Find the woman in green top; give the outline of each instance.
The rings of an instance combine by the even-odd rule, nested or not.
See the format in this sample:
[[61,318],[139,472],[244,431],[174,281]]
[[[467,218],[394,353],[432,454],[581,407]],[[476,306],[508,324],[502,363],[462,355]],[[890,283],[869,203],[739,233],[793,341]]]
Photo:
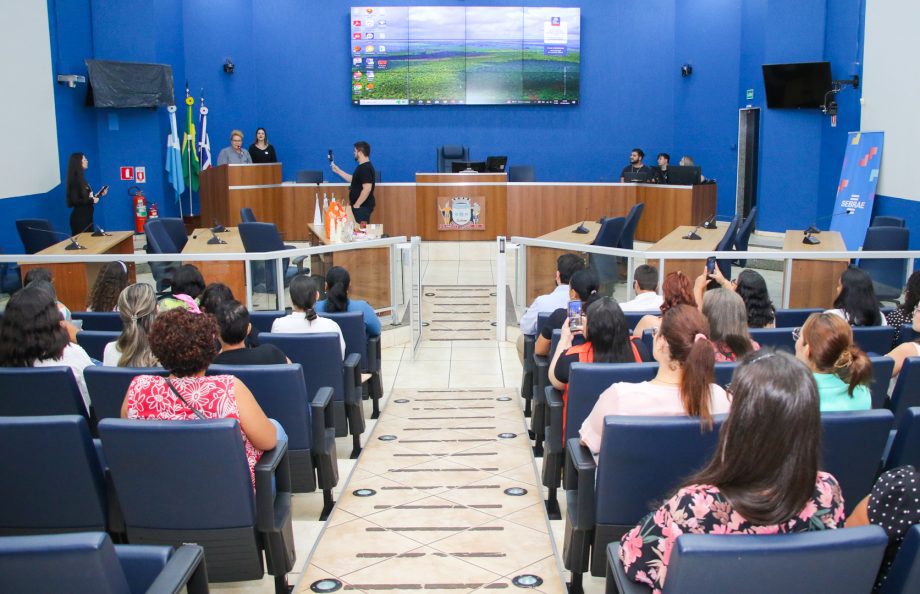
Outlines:
[[872,371],[870,358],[853,342],[852,328],[844,319],[837,315],[825,313],[815,313],[810,316],[802,327],[794,330],[796,356],[808,366],[813,373],[820,397],[820,410],[824,412],[837,411],[868,410],[872,406],[869,386]]

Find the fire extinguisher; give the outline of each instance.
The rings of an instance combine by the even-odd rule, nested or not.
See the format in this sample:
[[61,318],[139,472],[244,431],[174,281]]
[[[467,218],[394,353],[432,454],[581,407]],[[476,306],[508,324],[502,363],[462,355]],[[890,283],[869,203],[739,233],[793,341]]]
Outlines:
[[154,219],[158,218],[158,208],[156,203],[152,203],[149,209],[149,217],[150,219]]
[[144,226],[148,216],[146,201],[142,190],[136,186],[131,186],[128,191],[129,195],[132,196],[134,202],[135,224],[135,232],[139,234],[144,232]]

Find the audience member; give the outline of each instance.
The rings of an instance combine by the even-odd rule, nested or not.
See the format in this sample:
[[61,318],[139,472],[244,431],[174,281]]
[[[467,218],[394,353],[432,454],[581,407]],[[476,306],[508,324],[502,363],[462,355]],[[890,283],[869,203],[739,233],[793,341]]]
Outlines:
[[35,268],[28,271],[25,275],[23,282],[23,287],[27,286],[34,283],[42,285],[52,296],[64,322],[64,326],[68,333],[70,342],[76,343],[76,336],[78,329],[72,321],[72,314],[69,308],[63,303],[58,300],[50,271],[43,268]]
[[920,523],[920,500],[917,495],[920,484],[920,473],[911,465],[891,469],[879,477],[870,494],[857,505],[846,522],[845,527],[853,527],[874,524],[882,527],[888,535],[889,541],[873,591],[880,591],[886,580],[892,564],[908,531],[915,525]]
[[90,400],[83,376],[83,369],[94,364],[92,360],[80,346],[69,340],[69,335],[56,304],[50,283],[42,281],[34,281],[15,293],[8,301],[0,325],[0,367],[39,367],[62,366],[70,367],[76,380],[88,411]]
[[895,328],[895,335],[893,341],[893,347],[899,343],[901,330],[903,325],[911,324],[915,314],[915,310],[920,303],[920,270],[912,272],[907,282],[904,294],[904,302],[892,311],[886,315],[887,324]]
[[888,325],[885,317],[881,312],[880,303],[875,293],[871,278],[866,272],[851,265],[842,274],[838,282],[837,295],[833,303],[834,308],[826,311],[844,318],[851,326],[871,326]]
[[[894,360],[893,376],[897,376],[900,372],[905,360],[910,357],[920,357],[920,337],[917,340],[906,342],[899,345],[886,355]],[[920,306],[915,306],[912,315],[912,328],[917,335],[920,336]]]
[[150,349],[148,337],[158,311],[155,292],[152,286],[144,283],[138,283],[127,286],[119,295],[117,309],[122,322],[123,330],[118,339],[107,344],[104,349],[103,366],[136,367],[148,367],[157,366],[158,362]]
[[670,552],[680,534],[778,534],[841,528],[845,522],[844,501],[839,484],[832,475],[818,469],[821,450],[821,424],[817,392],[806,368],[785,352],[761,351],[747,356],[736,371],[732,383],[733,400],[730,412],[720,432],[717,449],[706,467],[690,478],[658,509],[650,513],[621,539],[620,558],[629,577],[659,592],[665,587]]
[[[697,303],[693,295],[693,286],[690,280],[684,273],[679,271],[669,273],[664,280],[662,288],[662,303],[659,308],[662,315],[670,308],[684,304],[696,307]],[[632,335],[640,340],[645,330],[654,328],[660,325],[663,316],[646,315],[637,323]]]
[[290,361],[279,348],[271,344],[265,344],[255,347],[247,347],[245,341],[251,329],[249,310],[241,303],[234,300],[221,305],[215,317],[218,321],[221,350],[214,360],[214,364],[243,365],[257,365],[290,363]]
[[277,157],[274,146],[269,144],[265,128],[260,127],[256,129],[255,138],[255,142],[249,147],[248,151],[253,163],[257,164],[264,163],[277,163]]
[[728,412],[730,402],[724,390],[714,382],[714,358],[713,349],[707,337],[709,330],[705,317],[694,307],[683,303],[667,309],[654,339],[653,357],[660,364],[654,380],[637,383],[618,382],[603,392],[580,430],[581,441],[596,455],[600,451],[604,417],[608,415],[674,416],[688,415],[699,418],[703,428],[712,428],[712,415]]
[[706,292],[702,301],[702,312],[709,324],[710,332],[709,336],[715,355],[716,362],[730,362],[739,359],[749,352],[760,349],[760,345],[752,340],[748,331],[747,314],[742,298],[736,293],[728,289],[718,288]]
[[[319,292],[315,281],[304,273],[293,278],[290,284],[290,293],[293,305],[293,313],[275,320],[271,329],[272,333],[314,333],[329,332],[338,334],[343,358],[344,358],[346,346],[340,327],[336,322],[328,318],[319,317],[317,311]],[[367,329],[367,316],[365,312],[365,326]],[[329,272],[331,273],[337,267],[333,267]]]
[[350,276],[347,270],[339,266],[334,266],[326,272],[326,299],[316,302],[315,311],[319,313],[333,313],[358,311],[363,313],[366,333],[368,337],[380,336],[381,331],[381,323],[374,310],[369,303],[363,300],[355,300],[349,299],[348,294],[350,283]]
[[815,313],[810,316],[802,327],[794,329],[796,357],[807,365],[813,373],[820,397],[820,408],[822,412],[832,411],[867,410],[871,408],[871,396],[869,385],[871,381],[872,369],[870,358],[853,342],[852,328],[838,315],[827,313]]
[[128,284],[128,278],[127,265],[121,261],[106,263],[99,272],[94,283],[89,296],[86,310],[92,312],[109,312],[116,311],[120,294]]
[[171,295],[161,300],[159,306],[161,313],[179,307],[199,312],[198,299],[206,287],[205,282],[198,268],[190,264],[186,264],[178,267],[171,280]]
[[154,355],[171,374],[167,377],[141,375],[134,378],[129,386],[121,411],[122,419],[187,420],[211,418],[231,418],[239,421],[252,481],[254,486],[254,467],[264,451],[275,447],[280,428],[268,419],[245,384],[232,375],[205,376],[205,372],[218,352],[218,327],[213,317],[178,308],[159,315],[153,325],[150,337],[150,345]]
[[633,287],[636,297],[619,305],[624,312],[642,312],[660,310],[664,299],[658,292],[658,279],[659,271],[654,265],[642,264],[637,267],[634,272]]
[[[571,301],[581,301],[582,311],[586,311],[589,304],[601,296],[598,294],[599,282],[596,272],[589,269],[583,269],[574,273],[571,278],[569,296]],[[568,308],[557,308],[545,322],[539,330],[534,349],[535,355],[546,356],[549,352],[552,339],[553,331],[562,328],[568,318]]]
[[526,310],[523,315],[520,322],[521,335],[518,340],[517,345],[520,359],[523,360],[524,335],[533,335],[537,334],[538,314],[543,313],[551,313],[560,308],[566,308],[569,300],[570,292],[569,283],[574,273],[585,268],[585,264],[583,258],[575,254],[563,254],[557,259],[555,277],[556,287],[552,293],[538,296]]
[[775,327],[775,308],[770,298],[766,283],[760,274],[752,270],[743,270],[735,280],[726,279],[722,274],[721,270],[716,266],[712,273],[701,275],[694,287],[694,295],[698,302],[702,300],[703,285],[705,284],[705,279],[710,279],[723,288],[736,292],[743,300],[747,314],[747,327],[752,328],[764,328]]
[[[235,299],[231,289],[225,283],[210,283],[205,288],[198,299],[200,309],[203,313],[207,313],[216,316],[221,306]],[[246,337],[245,342],[246,347],[256,347],[260,345],[258,328],[254,325],[250,325],[250,330]]]

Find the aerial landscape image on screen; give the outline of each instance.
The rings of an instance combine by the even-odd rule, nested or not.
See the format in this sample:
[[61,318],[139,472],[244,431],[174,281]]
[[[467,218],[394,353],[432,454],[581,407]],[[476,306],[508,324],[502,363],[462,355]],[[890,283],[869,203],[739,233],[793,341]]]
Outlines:
[[357,105],[451,105],[522,104],[577,105],[579,100],[580,40],[580,8],[466,7],[352,7],[351,14],[352,102]]

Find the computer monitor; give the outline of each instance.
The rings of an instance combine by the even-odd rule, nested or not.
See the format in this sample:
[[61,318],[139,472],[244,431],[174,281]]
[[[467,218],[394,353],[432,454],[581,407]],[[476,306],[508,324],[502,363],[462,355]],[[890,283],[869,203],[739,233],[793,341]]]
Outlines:
[[633,172],[631,171],[624,174],[623,178],[625,182],[637,182],[641,183],[649,181],[650,175],[647,171],[639,171]]
[[505,156],[488,156],[486,162],[486,171],[494,173],[506,173],[507,157]]
[[701,168],[697,166],[668,166],[668,183],[671,185],[697,185],[701,183]]
[[458,173],[463,172],[468,170],[472,170],[479,173],[484,173],[486,170],[486,163],[483,161],[470,162],[464,161],[452,161],[452,173]]

